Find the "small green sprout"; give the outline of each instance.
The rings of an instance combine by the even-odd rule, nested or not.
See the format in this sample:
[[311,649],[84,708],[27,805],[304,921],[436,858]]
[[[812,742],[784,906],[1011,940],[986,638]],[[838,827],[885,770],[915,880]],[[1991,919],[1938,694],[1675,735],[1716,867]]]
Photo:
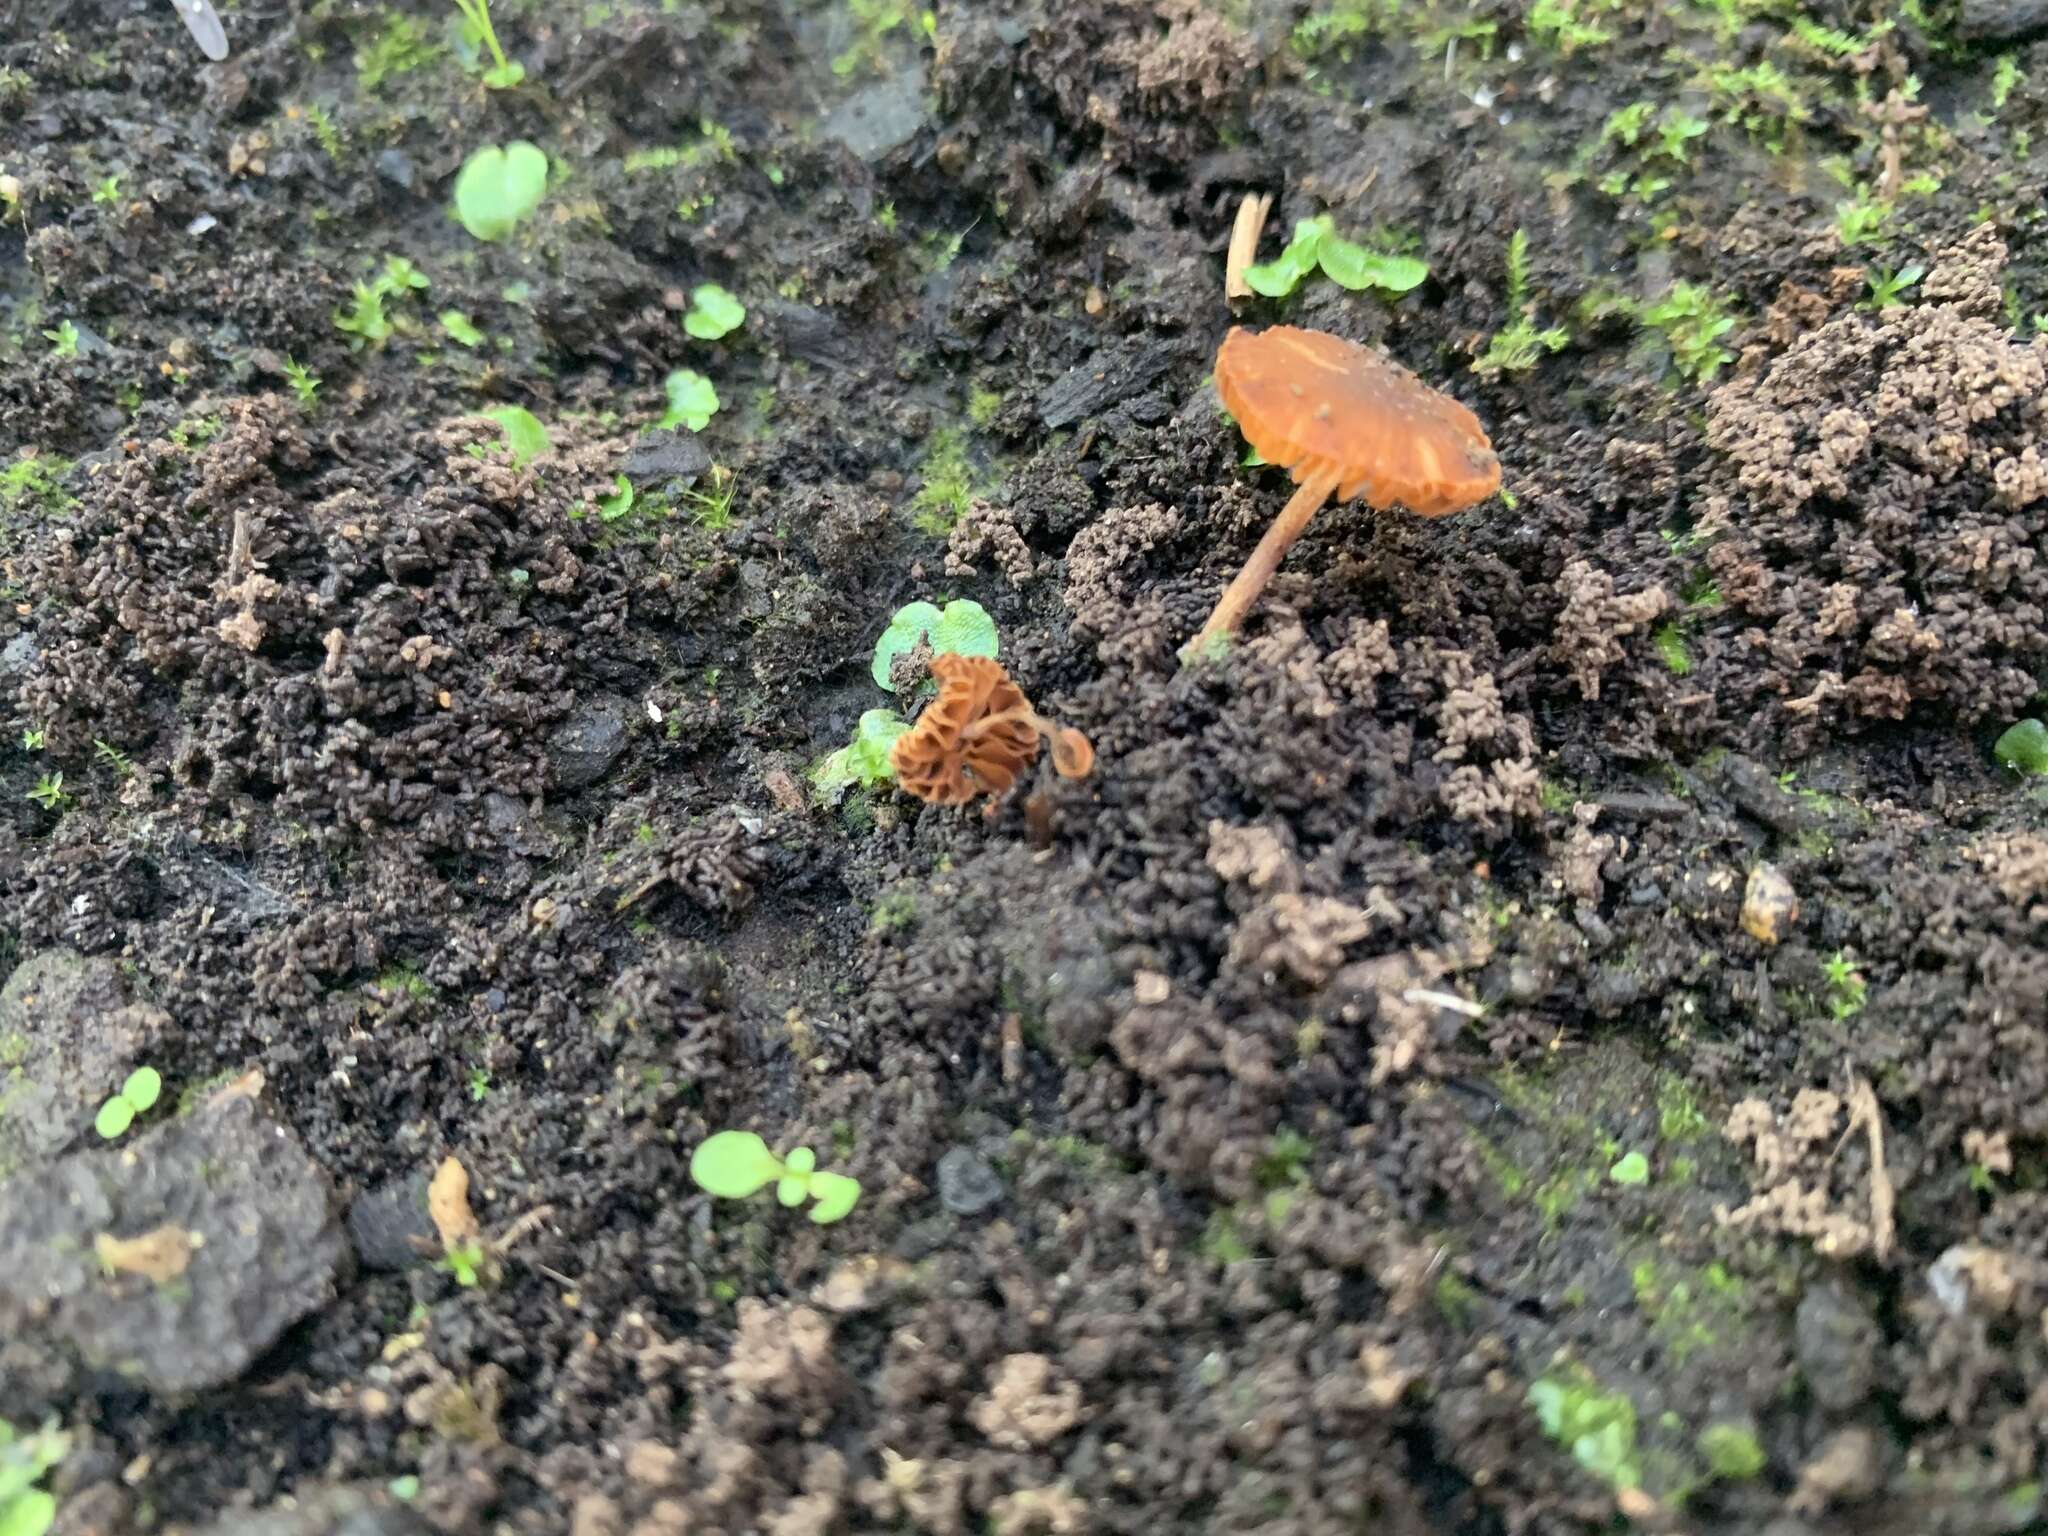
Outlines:
[[1746,1481],[1759,1475],[1767,1464],[1767,1458],[1753,1431],[1736,1424],[1714,1422],[1701,1431],[1696,1442],[1703,1458],[1714,1477],[1728,1481]]
[[736,495],[737,473],[714,464],[711,471],[711,490],[685,489],[676,493],[676,499],[689,509],[696,525],[708,531],[718,531],[730,526],[732,504]]
[[1652,634],[1652,648],[1665,667],[1676,676],[1687,676],[1693,671],[1694,663],[1682,629],[1675,623],[1667,623],[1658,627]]
[[1428,277],[1428,264],[1414,258],[1377,252],[1336,235],[1332,216],[1324,215],[1298,221],[1291,241],[1274,262],[1247,267],[1243,277],[1256,292],[1270,298],[1288,297],[1304,278],[1319,267],[1327,277],[1354,291],[1376,288],[1390,294],[1406,293]]
[[1631,1186],[1640,1186],[1648,1183],[1650,1170],[1647,1158],[1641,1151],[1629,1151],[1617,1160],[1609,1170],[1609,1179],[1618,1185]]
[[1995,63],[1991,85],[1991,103],[1994,111],[2002,110],[2014,92],[2025,81],[2025,76],[2014,55],[2009,53],[1998,56]]
[[1568,55],[1579,48],[1596,46],[1611,40],[1611,32],[1593,23],[1581,20],[1577,13],[1580,0],[1533,0],[1526,13],[1526,24],[1532,38],[1557,48],[1560,53]]
[[2024,775],[2048,775],[2048,727],[2039,719],[2030,717],[2019,721],[2001,734],[1993,744],[1993,755],[2001,765],[2011,771]]
[[660,429],[683,427],[693,432],[702,432],[721,404],[714,386],[706,376],[689,369],[678,369],[668,374],[664,382],[668,403],[667,411],[654,425]]
[[684,328],[689,335],[700,340],[717,340],[740,327],[747,312],[739,300],[727,290],[715,283],[702,283],[693,290],[691,307],[684,319]]
[[132,761],[128,755],[107,741],[96,738],[94,742],[95,756],[110,767],[119,776],[124,778],[132,776],[134,769]]
[[1708,121],[1694,117],[1679,109],[1673,108],[1666,111],[1658,123],[1658,142],[1652,152],[1663,155],[1682,164],[1691,164],[1688,146],[1690,141],[1706,134],[1711,126]]
[[1655,102],[1638,100],[1611,113],[1603,125],[1600,136],[1602,143],[1615,139],[1629,147],[1635,147],[1656,112]]
[[488,89],[505,89],[517,86],[524,80],[526,72],[523,65],[508,60],[496,36],[490,15],[489,0],[453,0],[463,18],[463,36],[473,49],[479,42],[487,47],[495,63],[480,76]]
[[63,787],[63,772],[57,771],[43,775],[35,786],[26,792],[26,797],[47,811],[56,812],[70,799]]
[[461,1288],[475,1288],[480,1284],[486,1269],[487,1257],[481,1244],[473,1241],[450,1246],[434,1267],[442,1272],[450,1274]]
[[997,658],[1000,646],[995,624],[980,603],[962,599],[949,602],[943,610],[928,602],[916,601],[899,608],[876,644],[871,663],[871,675],[883,689],[892,689],[891,670],[895,657],[911,650],[927,635],[934,653]]
[[61,359],[76,359],[80,354],[81,332],[71,320],[67,319],[60,322],[56,328],[42,331],[43,338],[51,343],[51,355]]
[[491,1086],[491,1074],[487,1068],[479,1065],[471,1068],[467,1077],[467,1086],[473,1102],[481,1102],[488,1098]]
[[1925,274],[1925,268],[1919,264],[1912,264],[1895,271],[1879,266],[1872,267],[1868,275],[1869,297],[1857,306],[1863,309],[1877,311],[1904,304],[1904,290],[1916,285]]
[[41,728],[24,728],[20,740],[22,750],[26,752],[36,752],[44,749],[46,742],[46,731]]
[[430,287],[430,280],[412,263],[402,256],[387,255],[384,266],[377,280],[377,285],[387,294],[402,295],[409,291],[422,291]]
[[841,1220],[852,1210],[862,1191],[858,1181],[843,1175],[817,1170],[814,1151],[802,1146],[792,1149],[786,1158],[778,1158],[757,1134],[740,1131],[720,1131],[696,1148],[690,1163],[691,1178],[702,1189],[718,1198],[745,1199],[774,1182],[779,1203],[792,1209],[809,1199],[815,1202],[808,1215],[815,1224],[829,1224]]
[[49,1471],[63,1461],[70,1449],[69,1438],[52,1426],[23,1437],[8,1420],[0,1418],[0,1536],[43,1536],[55,1522],[59,1504],[54,1494],[35,1486]]
[[441,313],[438,318],[440,326],[450,339],[467,348],[474,348],[482,345],[486,338],[463,311],[450,309]]
[[502,146],[486,146],[470,154],[458,175],[454,190],[455,215],[467,231],[479,241],[492,242],[505,238],[538,207],[546,189],[548,170],[546,154],[529,142],[521,140]]
[[92,194],[92,202],[102,205],[116,203],[120,194],[120,178],[118,174],[109,174],[96,184]]
[[118,1093],[104,1102],[95,1117],[94,1128],[103,1140],[112,1141],[124,1134],[138,1117],[158,1103],[162,1089],[162,1079],[156,1069],[144,1065],[128,1075]]
[[1511,323],[1492,337],[1487,348],[1473,364],[1473,371],[1487,377],[1531,369],[1544,353],[1556,353],[1570,342],[1570,331],[1562,326],[1539,331],[1534,324],[1534,304],[1528,299],[1527,231],[1518,227],[1508,242],[1506,258],[1507,303]]
[[515,468],[522,468],[551,449],[551,440],[545,427],[531,411],[519,406],[502,406],[478,413],[500,425]]
[[814,796],[820,803],[833,803],[848,789],[856,786],[866,788],[894,781],[895,775],[890,753],[897,739],[910,729],[909,723],[893,710],[876,708],[862,713],[851,743],[825,756],[810,773]]
[[597,498],[600,519],[607,523],[617,521],[629,515],[636,503],[637,493],[629,477],[622,472],[615,476],[613,493]]
[[1703,384],[1710,382],[1721,367],[1734,360],[1734,355],[1718,343],[1720,338],[1735,327],[1736,320],[1721,308],[1720,300],[1705,286],[1680,281],[1657,303],[1641,311],[1642,324],[1663,332],[1675,365],[1682,374]]
[[1582,1366],[1548,1374],[1531,1385],[1526,1398],[1546,1434],[1568,1449],[1578,1463],[1616,1489],[1640,1486],[1641,1468],[1636,1439],[1637,1419],[1633,1403],[1623,1394],[1605,1391]]
[[322,382],[310,369],[287,356],[283,364],[283,372],[301,407],[310,413],[316,404],[316,398]]
[[1843,951],[1838,951],[1822,962],[1821,971],[1828,990],[1828,1006],[1833,1017],[1839,1021],[1845,1021],[1861,1013],[1867,998],[1867,981],[1857,969],[1855,960]]
[[1835,218],[1838,239],[1845,248],[1863,244],[1878,244],[1883,238],[1884,227],[1892,212],[1892,204],[1864,195],[1837,204]]
[[351,306],[346,310],[335,311],[334,322],[336,328],[357,338],[356,345],[375,345],[387,340],[395,331],[384,307],[385,289],[379,284],[359,281],[353,285]]

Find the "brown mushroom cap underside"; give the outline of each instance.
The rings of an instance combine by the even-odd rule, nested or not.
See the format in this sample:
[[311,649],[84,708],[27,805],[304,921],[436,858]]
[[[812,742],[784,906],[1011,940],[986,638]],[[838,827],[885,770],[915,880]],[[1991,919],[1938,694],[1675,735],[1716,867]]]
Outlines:
[[1400,503],[1418,514],[1435,517],[1467,508],[1499,491],[1500,463],[1480,422],[1464,405],[1422,383],[1411,371],[1354,342],[1323,332],[1278,325],[1257,333],[1233,327],[1218,352],[1215,373],[1219,394],[1248,442],[1269,462],[1289,468],[1298,484],[1327,478],[1341,501],[1361,496],[1376,510]]
[[927,706],[912,729],[897,739],[890,755],[901,787],[919,798],[942,805],[961,805],[979,793],[1002,794],[1037,756],[1041,740],[1036,730],[1018,715],[1029,712],[1028,700],[999,664],[991,659],[942,653],[933,658],[930,669],[940,685],[940,695]]

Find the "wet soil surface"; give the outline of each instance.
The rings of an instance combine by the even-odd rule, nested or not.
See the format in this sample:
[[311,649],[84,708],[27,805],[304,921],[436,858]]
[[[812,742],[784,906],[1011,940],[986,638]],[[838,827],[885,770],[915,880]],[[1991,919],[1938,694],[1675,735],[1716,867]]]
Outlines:
[[[521,85],[487,90],[474,46],[433,6],[279,0],[224,7],[234,55],[206,66],[170,6],[10,0],[0,95],[0,1175],[0,1417],[63,1431],[58,1531],[1068,1534],[2037,1529],[2048,1387],[2048,799],[1993,754],[2048,667],[2048,279],[2035,242],[2048,53],[2030,5],[1237,3],[498,5]],[[1266,256],[1307,216],[1430,270],[1409,292],[1351,292],[1320,276],[1237,311],[1368,341],[1460,397],[1491,431],[1507,494],[1451,518],[1326,508],[1225,654],[1177,656],[1288,490],[1245,452],[1210,388],[1231,216],[1251,191],[1276,195]],[[1090,778],[1035,774],[984,816],[869,787],[814,794],[812,768],[882,706],[870,650],[902,603],[979,601],[1030,699],[1095,745]],[[843,1222],[699,1191],[688,1158],[722,1128],[808,1148],[864,1190]],[[524,137],[551,158],[547,199],[508,240],[474,241],[447,212],[469,150]],[[721,404],[702,432],[662,425],[667,374],[705,374]],[[745,303],[740,329],[700,338],[683,317],[707,281]],[[531,458],[484,412],[512,405],[548,430]]]

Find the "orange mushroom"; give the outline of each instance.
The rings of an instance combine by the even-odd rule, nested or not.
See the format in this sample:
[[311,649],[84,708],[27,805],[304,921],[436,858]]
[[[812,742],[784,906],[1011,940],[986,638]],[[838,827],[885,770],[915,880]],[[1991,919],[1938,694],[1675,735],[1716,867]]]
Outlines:
[[1257,333],[1233,327],[1216,355],[1215,378],[1222,400],[1248,442],[1266,461],[1289,468],[1298,488],[1227,589],[1188,649],[1193,652],[1235,629],[1318,509],[1334,492],[1341,501],[1361,496],[1377,511],[1399,502],[1420,515],[1435,517],[1464,509],[1497,492],[1501,478],[1500,463],[1478,419],[1461,403],[1422,383],[1411,371],[1358,344],[1321,332],[1279,325]]
[[929,666],[941,689],[910,730],[898,738],[890,752],[900,787],[921,799],[944,805],[964,804],[978,793],[1002,794],[1038,755],[1041,738],[1049,741],[1055,770],[1064,778],[1083,778],[1093,769],[1094,751],[1086,736],[1075,728],[1058,726],[1038,715],[1002,666],[992,659],[945,653],[934,656]]

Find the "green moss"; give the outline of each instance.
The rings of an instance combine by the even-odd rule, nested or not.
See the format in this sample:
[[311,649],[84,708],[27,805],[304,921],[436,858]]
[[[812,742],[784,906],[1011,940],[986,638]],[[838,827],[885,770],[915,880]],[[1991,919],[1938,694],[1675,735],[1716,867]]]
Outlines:
[[922,532],[944,537],[967,510],[975,495],[975,482],[963,435],[957,428],[943,427],[932,432],[921,468],[923,483],[912,502],[915,524]]
[[1642,1466],[1637,1444],[1637,1416],[1633,1403],[1622,1393],[1605,1391],[1591,1373],[1578,1366],[1566,1366],[1531,1383],[1526,1399],[1546,1434],[1568,1450],[1575,1461],[1614,1488],[1633,1488],[1642,1485]]
[[1435,1287],[1435,1300],[1439,1311],[1452,1326],[1461,1330],[1468,1329],[1472,1324],[1479,1300],[1478,1292],[1454,1272],[1446,1270],[1439,1278]]
[[60,482],[72,465],[72,461],[57,456],[30,451],[17,458],[0,471],[0,508],[15,510],[27,502],[46,514],[61,514],[74,504],[74,499],[64,493]]
[[1698,1106],[1689,1084],[1677,1076],[1668,1074],[1660,1079],[1658,1091],[1659,1121],[1659,1134],[1666,1142],[1683,1143],[1699,1139],[1711,1130],[1711,1123]]
[[366,92],[374,92],[389,78],[416,70],[434,60],[443,50],[432,40],[424,23],[401,12],[385,13],[380,30],[356,50],[354,58],[359,86]]
[[1632,1267],[1631,1281],[1637,1305],[1652,1324],[1676,1366],[1739,1336],[1744,1310],[1744,1287],[1718,1263],[1697,1271],[1683,1266],[1662,1266],[1647,1258]]
[[1665,667],[1675,675],[1682,677],[1691,673],[1694,665],[1684,634],[1676,624],[1664,624],[1653,633],[1652,643],[1658,657]]
[[1698,1449],[1714,1477],[1735,1481],[1749,1480],[1759,1475],[1767,1464],[1767,1458],[1755,1435],[1743,1426],[1727,1423],[1715,1423],[1702,1430],[1697,1441]]
[[968,417],[975,427],[985,429],[993,423],[1003,404],[1003,396],[995,391],[976,389],[970,393],[968,404]]

